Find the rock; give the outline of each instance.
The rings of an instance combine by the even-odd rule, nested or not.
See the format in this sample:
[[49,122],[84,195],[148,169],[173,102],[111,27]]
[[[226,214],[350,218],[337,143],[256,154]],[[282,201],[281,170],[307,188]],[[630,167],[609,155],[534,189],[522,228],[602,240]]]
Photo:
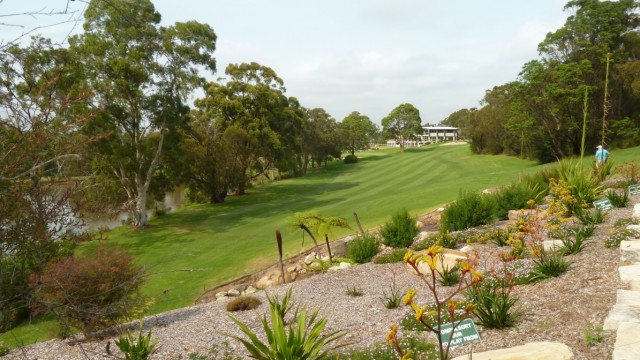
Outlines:
[[225,301],[229,299],[227,296],[222,296],[220,297],[219,297],[215,300],[218,301]]
[[640,240],[634,240],[632,241],[621,241],[620,245],[621,257],[621,265],[636,265],[640,264]]
[[[437,268],[439,271],[443,271],[443,268],[451,269],[460,261],[468,259],[468,254],[461,251],[450,249],[443,249],[443,252],[440,256],[444,257],[442,259],[438,259],[437,264]],[[418,268],[421,274],[430,274],[431,270],[426,262],[422,262],[418,264]],[[407,264],[409,271],[415,274],[415,271],[411,265]],[[426,251],[425,249],[424,251],[418,252],[415,254],[425,253]]]
[[424,226],[424,224],[420,221],[416,221],[416,225],[415,225],[418,230],[422,229]]
[[637,220],[640,220],[640,203],[636,203],[634,206],[633,210],[632,217]]
[[256,283],[256,288],[261,289],[265,289],[272,286],[282,284],[282,277],[279,270],[271,270],[261,277]]
[[218,299],[222,297],[224,297],[228,294],[227,293],[226,291],[222,291],[215,294],[216,299]]
[[343,270],[350,268],[352,265],[350,263],[346,262],[340,262],[339,267],[342,271]]
[[634,280],[640,279],[640,265],[630,265],[626,266],[622,266],[618,268],[620,277],[620,280],[625,283],[627,283]]
[[[501,349],[478,353],[473,353],[473,360],[570,360],[574,359],[574,355],[570,348],[566,345],[561,343],[543,342],[536,342],[510,348]],[[452,360],[466,360],[469,358],[467,354],[455,358]]]
[[512,221],[514,221],[524,217],[528,217],[537,216],[538,212],[538,210],[534,209],[522,209],[518,210],[509,210],[508,213],[508,219]]
[[612,358],[614,360],[635,360],[640,359],[640,342],[638,342],[638,335],[640,332],[640,324],[636,323],[622,322],[618,328]]
[[357,235],[351,235],[347,236],[342,240],[346,243],[347,243],[351,241],[357,237]]
[[603,329],[606,330],[615,330],[619,329],[619,324],[626,322],[631,322],[640,323],[640,305],[637,306],[633,305],[623,305],[617,304],[613,306],[604,322]]
[[346,255],[347,251],[347,241],[344,239],[340,239],[331,243],[331,247],[332,253],[335,256],[342,257]]
[[298,269],[298,265],[296,264],[292,265],[291,265],[286,268],[286,271],[290,273],[296,272]]
[[248,286],[243,292],[243,295],[249,295],[253,294],[257,292],[257,290],[256,288],[252,286]]
[[444,212],[445,208],[443,207],[438,208],[436,211],[439,212]]
[[475,249],[474,247],[470,245],[467,245],[460,249],[461,252],[466,253],[472,253]]
[[312,252],[304,258],[304,264],[309,265],[311,265],[316,258],[316,253],[314,252]]
[[622,305],[635,305],[640,306],[640,292],[638,291],[634,291],[621,289],[617,289],[617,302],[615,303]]
[[232,297],[236,297],[241,295],[241,291],[240,291],[237,289],[232,289],[227,292],[227,295]]
[[640,233],[640,225],[630,224],[629,226],[628,224],[626,228],[630,230],[636,231],[636,232]]
[[544,241],[543,242],[543,247],[545,251],[550,252],[563,248],[564,246],[563,242],[560,240],[546,240]]

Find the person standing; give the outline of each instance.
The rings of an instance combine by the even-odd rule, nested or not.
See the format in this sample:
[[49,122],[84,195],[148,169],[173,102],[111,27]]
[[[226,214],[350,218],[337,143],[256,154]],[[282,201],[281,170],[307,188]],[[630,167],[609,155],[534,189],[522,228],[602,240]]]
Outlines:
[[597,145],[597,150],[595,154],[596,162],[596,166],[598,167],[606,162],[609,156],[609,152],[605,149],[604,149],[602,145]]

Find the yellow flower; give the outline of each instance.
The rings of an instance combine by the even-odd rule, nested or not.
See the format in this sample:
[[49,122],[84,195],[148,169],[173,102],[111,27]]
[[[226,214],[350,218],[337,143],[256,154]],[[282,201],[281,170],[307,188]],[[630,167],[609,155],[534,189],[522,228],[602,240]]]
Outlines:
[[432,258],[433,258],[437,255],[443,252],[443,248],[441,246],[435,245],[433,245],[427,249],[426,254],[428,256]]
[[417,307],[417,305],[414,310],[415,310],[415,314],[416,320],[421,321],[423,317],[424,313],[427,309],[427,306],[425,305],[421,307]]
[[467,273],[473,269],[469,263],[465,261],[461,261],[460,264],[460,269],[463,275]]
[[472,283],[475,284],[480,282],[484,279],[484,275],[481,274],[472,269],[471,271],[472,275]]
[[417,293],[416,290],[412,289],[408,289],[406,294],[403,300],[403,305],[409,305],[413,303],[413,299]]
[[405,253],[403,261],[406,263],[411,263],[411,261],[413,256],[413,252],[410,250],[409,250]]
[[453,299],[448,301],[448,311],[449,313],[453,313],[455,310],[457,306],[457,302]]
[[394,344],[397,340],[397,327],[396,325],[392,325],[390,328],[390,332],[386,335],[386,339],[391,343]]

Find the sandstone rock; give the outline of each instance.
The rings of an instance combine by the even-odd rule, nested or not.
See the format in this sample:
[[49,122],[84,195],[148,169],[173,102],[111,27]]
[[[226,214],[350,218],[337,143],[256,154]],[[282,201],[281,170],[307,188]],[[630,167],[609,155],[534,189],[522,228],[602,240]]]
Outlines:
[[640,233],[640,225],[630,224],[631,225],[627,225],[627,229],[635,231]]
[[634,291],[621,289],[617,289],[617,304],[624,305],[635,305],[640,306],[640,291]]
[[222,292],[217,292],[215,295],[216,299],[218,299],[222,297],[224,297],[228,294],[227,293],[226,291],[220,291]]
[[218,301],[225,301],[229,299],[230,298],[226,296],[223,296],[219,297],[215,300]]
[[640,332],[640,324],[636,323],[622,322],[618,328],[612,358],[614,360],[635,360],[640,359],[640,342],[638,342],[638,335]]
[[241,295],[241,291],[240,291],[237,289],[232,289],[227,292],[227,295],[232,297],[236,297]]
[[640,203],[637,203],[634,205],[632,217],[635,219],[640,220]]
[[435,211],[440,212],[442,212],[446,209],[443,207],[439,208]]
[[509,210],[508,213],[508,219],[512,221],[519,219],[524,217],[535,216],[538,214],[538,210],[534,209],[521,209],[519,210]]
[[346,255],[347,251],[347,243],[344,239],[340,239],[335,241],[331,243],[331,249],[334,256],[338,256],[341,257]]
[[268,272],[259,279],[256,283],[256,288],[261,289],[265,289],[272,286],[282,284],[282,277],[279,270],[273,270]]
[[296,264],[292,265],[291,265],[286,268],[286,271],[290,273],[296,272],[298,269],[298,265]]
[[552,252],[556,250],[558,250],[564,247],[563,242],[560,240],[546,240],[544,241],[543,242],[543,246],[544,250],[548,252]]
[[253,294],[257,292],[257,290],[256,288],[252,286],[248,286],[243,292],[243,295],[249,295]]
[[640,306],[628,305],[621,305],[617,304],[613,306],[604,322],[603,329],[606,330],[617,330],[620,324],[626,322],[633,322],[640,323]]
[[[451,269],[456,265],[458,261],[466,260],[469,255],[461,251],[450,249],[443,249],[443,253],[438,256],[442,257],[437,261],[437,270],[441,271],[445,268]],[[431,271],[429,267],[425,262],[418,263],[418,268],[422,274],[429,274]],[[415,270],[407,263],[407,268],[413,273],[415,274]],[[425,253],[426,251],[417,252],[416,254]]]
[[424,224],[420,221],[416,221],[416,225],[415,225],[418,230],[422,229],[424,226]]
[[620,279],[622,282],[627,283],[631,281],[640,279],[640,265],[630,265],[626,266],[623,266],[619,267],[619,271]]
[[312,252],[304,258],[304,264],[309,265],[311,265],[316,258],[316,253],[314,252]]
[[[566,345],[561,343],[543,342],[536,342],[510,348],[496,350],[478,353],[473,353],[473,360],[570,360],[574,359],[574,355],[570,348]],[[452,360],[467,360],[469,355],[461,355]]]
[[474,247],[470,245],[467,245],[460,249],[461,252],[466,253],[472,253],[475,249]]
[[340,262],[339,267],[342,270],[350,268],[352,265],[350,263],[346,262]]
[[342,240],[347,243],[351,241],[357,237],[356,235],[350,235],[348,236],[347,236]]

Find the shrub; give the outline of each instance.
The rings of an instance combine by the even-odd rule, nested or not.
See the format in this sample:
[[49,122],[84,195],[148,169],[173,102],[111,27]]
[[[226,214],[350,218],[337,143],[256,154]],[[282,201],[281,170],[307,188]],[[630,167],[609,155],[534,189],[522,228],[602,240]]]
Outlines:
[[587,241],[586,240],[592,235],[594,230],[594,225],[583,226],[569,228],[567,232],[561,236],[561,240],[563,244],[563,253],[566,255],[572,254],[576,254],[583,250],[586,245]]
[[442,271],[438,271],[439,276],[438,283],[444,286],[451,286],[459,284],[461,276],[460,272],[458,268],[454,266],[453,268],[445,267]]
[[524,209],[530,207],[529,202],[531,200],[538,204],[546,194],[548,189],[541,177],[530,177],[522,177],[508,186],[500,189],[494,196],[495,196],[497,202],[496,209],[496,216],[501,219],[506,219],[508,216],[508,211],[513,210]]
[[617,192],[613,190],[609,190],[606,195],[606,196],[614,207],[621,208],[623,208],[627,206],[629,201],[628,195],[626,190],[623,190],[622,195]]
[[380,233],[383,238],[383,243],[388,246],[396,248],[404,248],[408,247],[413,243],[414,239],[418,233],[418,229],[415,225],[415,219],[411,217],[406,209],[404,209],[394,214],[393,213],[391,220],[384,225]]
[[151,340],[151,331],[150,329],[146,335],[143,334],[142,327],[142,321],[141,323],[137,337],[132,334],[130,330],[124,329],[122,334],[115,343],[125,356],[125,360],[147,360],[155,351],[158,341],[157,339]]
[[403,261],[405,253],[407,252],[407,249],[392,249],[391,252],[374,257],[372,261],[373,263],[378,264],[393,263]]
[[556,277],[560,275],[568,270],[569,264],[565,259],[562,252],[554,252],[550,253],[542,251],[539,258],[534,260],[534,267],[535,279],[539,280],[543,280],[552,277]]
[[347,243],[347,257],[354,261],[358,263],[365,263],[370,261],[379,251],[379,240],[375,235],[371,234],[366,234],[359,236]]
[[344,160],[343,160],[345,164],[350,164],[359,162],[358,161],[358,157],[352,154],[348,154],[350,155],[345,156]]
[[284,320],[281,316],[280,310],[288,306],[282,303],[276,306],[271,301],[269,311],[270,319],[265,315],[260,318],[263,328],[267,342],[263,342],[250,328],[239,320],[229,315],[232,320],[249,339],[229,334],[228,336],[242,343],[252,358],[261,359],[283,359],[287,358],[306,359],[321,359],[327,357],[330,351],[348,344],[339,344],[330,348],[326,348],[346,334],[341,331],[323,333],[327,320],[318,317],[318,310],[312,312],[303,307],[296,312],[296,317],[291,325],[285,326]]
[[580,220],[583,225],[594,225],[602,223],[605,221],[605,215],[600,209],[596,209],[592,211],[582,209],[582,210],[575,214],[579,221]]
[[443,213],[440,224],[441,232],[443,233],[450,230],[461,230],[472,227],[488,224],[494,220],[496,207],[495,196],[485,195],[469,192],[463,192],[456,201],[449,205]]
[[513,307],[517,304],[517,299],[511,295],[512,285],[503,281],[484,281],[470,287],[465,293],[467,300],[476,305],[472,313],[479,319],[477,323],[487,328],[492,328],[501,329],[515,325],[517,319],[521,316],[521,312],[515,311]]
[[581,163],[563,159],[558,164],[559,178],[556,184],[560,184],[565,192],[561,192],[554,190],[554,194],[557,198],[564,197],[567,201],[561,201],[566,205],[568,210],[575,214],[579,211],[575,207],[581,207],[591,203],[601,195],[602,191],[602,187],[597,177],[593,176],[593,173],[585,170]]
[[228,302],[226,308],[230,312],[251,310],[258,308],[261,303],[260,299],[256,297],[250,296],[240,296]]
[[125,251],[114,248],[108,248],[101,245],[97,249],[95,254],[88,254],[77,257],[68,257],[52,263],[46,267],[40,281],[33,279],[32,284],[38,288],[37,299],[47,307],[55,308],[55,313],[60,319],[63,326],[72,325],[81,330],[85,336],[89,336],[95,331],[114,325],[121,319],[129,319],[141,313],[148,304],[138,291],[143,282],[143,268],[133,265],[132,256]]
[[614,230],[614,232],[604,241],[605,247],[610,248],[619,248],[621,242],[632,239],[636,239],[640,237],[640,233],[634,230],[628,229],[624,227],[619,227]]
[[5,345],[1,340],[0,342],[0,357],[2,357],[9,354],[10,351],[9,347]]
[[597,326],[590,324],[588,328],[583,331],[583,335],[585,339],[586,346],[592,346],[598,343],[603,342],[605,338],[605,334],[602,326]]

